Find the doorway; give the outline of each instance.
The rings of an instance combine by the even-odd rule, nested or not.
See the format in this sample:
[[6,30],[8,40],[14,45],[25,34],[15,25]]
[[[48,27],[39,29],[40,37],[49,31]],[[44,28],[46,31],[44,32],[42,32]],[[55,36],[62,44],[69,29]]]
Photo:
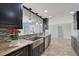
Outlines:
[[60,25],[58,25],[58,38],[64,38],[64,34],[63,27]]

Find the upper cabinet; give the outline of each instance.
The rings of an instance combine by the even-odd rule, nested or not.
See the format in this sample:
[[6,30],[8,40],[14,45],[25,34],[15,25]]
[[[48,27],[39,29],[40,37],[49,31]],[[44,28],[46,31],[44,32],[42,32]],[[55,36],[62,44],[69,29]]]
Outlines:
[[21,3],[1,3],[0,6],[0,28],[4,28],[8,29],[6,28],[12,29],[13,28],[22,29],[22,15],[23,13],[22,12]]
[[43,20],[43,30],[45,33],[45,30],[48,30],[48,20],[49,19],[45,18]]
[[79,11],[77,11],[74,15],[74,28],[75,30],[79,30]]

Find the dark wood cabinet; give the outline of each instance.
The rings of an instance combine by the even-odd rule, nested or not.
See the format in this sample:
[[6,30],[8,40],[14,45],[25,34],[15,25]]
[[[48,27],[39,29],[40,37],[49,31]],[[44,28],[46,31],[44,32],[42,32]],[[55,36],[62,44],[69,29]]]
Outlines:
[[33,44],[31,44],[22,48],[19,49],[8,54],[5,56],[40,56],[44,51],[44,41],[42,41],[42,43],[35,47],[34,48]]
[[43,31],[46,32],[44,31],[48,29],[48,20],[49,19],[45,18],[43,20]]
[[[48,48],[49,45],[50,45],[51,42],[51,35],[48,35],[49,36],[43,37],[43,42],[39,45],[37,47],[33,48],[33,46],[30,47],[32,48],[31,50],[31,56],[40,56],[46,50],[46,48]],[[48,46],[45,48],[46,45]],[[46,44],[45,44],[46,43]]]
[[35,56],[40,56],[44,51],[44,46],[43,48],[44,43],[43,45],[44,42],[38,46],[34,48],[32,48],[32,54],[30,55]]
[[6,55],[7,56],[28,56],[28,46],[26,46],[13,52]]
[[[34,40],[34,43],[23,47],[19,49],[8,54],[5,56],[39,56],[44,52],[46,48],[45,47],[45,43],[46,39],[42,38],[39,38],[41,39],[37,39],[35,42]],[[47,48],[50,44],[51,39],[49,38],[51,38],[50,35],[44,38],[47,38]]]
[[51,42],[51,35],[47,35],[49,36],[44,37],[44,41],[45,43],[44,42],[45,48],[45,49],[48,48]]
[[30,48],[31,53],[30,51],[30,56],[40,56],[44,51],[44,40],[45,39],[41,38],[39,39],[33,43],[30,47],[31,49]]
[[79,30],[79,11],[75,11],[77,12],[73,14],[75,15],[73,15],[74,17],[74,28],[75,30]]
[[71,37],[71,43],[73,50],[77,53],[75,54],[79,55],[79,41],[78,43],[77,38],[73,37]]

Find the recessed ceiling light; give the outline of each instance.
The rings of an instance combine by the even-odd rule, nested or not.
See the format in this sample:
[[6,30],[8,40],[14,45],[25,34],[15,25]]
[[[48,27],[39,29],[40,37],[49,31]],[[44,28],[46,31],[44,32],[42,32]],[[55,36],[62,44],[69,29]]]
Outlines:
[[76,12],[72,11],[71,10],[70,14],[74,14]]
[[36,25],[38,25],[38,22],[36,22]]
[[42,25],[41,23],[40,25]]
[[50,19],[52,16],[49,16]]
[[33,21],[29,20],[29,24],[30,23]]
[[46,13],[49,11],[45,10],[43,11]]

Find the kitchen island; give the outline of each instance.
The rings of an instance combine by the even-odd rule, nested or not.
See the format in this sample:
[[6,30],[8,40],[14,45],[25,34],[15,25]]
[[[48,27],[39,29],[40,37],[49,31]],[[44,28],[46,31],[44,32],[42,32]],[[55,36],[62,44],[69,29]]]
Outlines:
[[21,52],[21,53],[19,52],[19,53],[16,53],[18,49],[18,50],[24,48],[24,47],[28,47],[30,44],[33,44],[33,41],[30,41],[30,40],[20,39],[20,45],[16,47],[8,47],[7,49],[4,49],[2,51],[0,51],[0,56],[4,56],[5,55],[9,56],[12,55],[12,56],[19,55],[19,53],[20,53],[20,54],[24,52]]
[[[46,35],[48,36],[41,36],[33,38],[32,36],[32,39],[25,39],[27,38],[23,39],[20,39],[20,41],[19,46],[13,47],[9,47],[5,49],[0,50],[0,56],[40,56],[45,50],[49,45],[50,43],[51,38],[50,40],[50,35]],[[3,45],[4,45],[4,44],[3,43]]]

